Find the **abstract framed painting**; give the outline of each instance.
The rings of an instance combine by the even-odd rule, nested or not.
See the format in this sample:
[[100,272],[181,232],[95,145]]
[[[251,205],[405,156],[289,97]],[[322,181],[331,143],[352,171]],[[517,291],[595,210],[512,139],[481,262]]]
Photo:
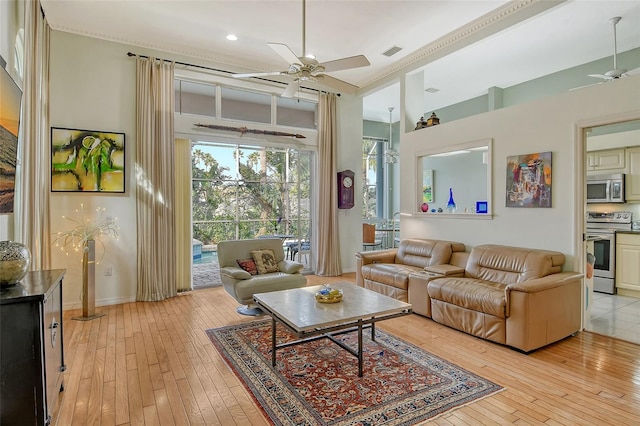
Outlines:
[[506,207],[541,208],[550,208],[552,205],[552,152],[543,152],[540,153],[512,156],[507,157],[506,183]]
[[63,128],[51,127],[51,192],[82,192],[121,193],[125,192],[125,133]]
[[430,203],[434,201],[433,175],[433,170],[429,169],[423,170],[422,185],[422,203]]

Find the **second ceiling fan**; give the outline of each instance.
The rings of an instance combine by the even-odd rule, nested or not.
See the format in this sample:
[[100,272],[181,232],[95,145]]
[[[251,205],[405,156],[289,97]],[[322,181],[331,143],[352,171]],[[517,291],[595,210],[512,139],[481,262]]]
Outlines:
[[288,76],[293,78],[293,81],[288,84],[281,96],[284,97],[293,97],[298,90],[302,82],[319,82],[324,85],[337,90],[343,90],[344,87],[351,84],[325,74],[331,72],[362,67],[371,65],[368,59],[363,55],[352,56],[321,63],[314,58],[307,55],[306,48],[306,0],[302,1],[302,56],[297,56],[287,45],[280,43],[266,43],[289,64],[289,68],[283,71],[248,73],[242,73],[232,74],[236,78],[244,78],[274,76]]

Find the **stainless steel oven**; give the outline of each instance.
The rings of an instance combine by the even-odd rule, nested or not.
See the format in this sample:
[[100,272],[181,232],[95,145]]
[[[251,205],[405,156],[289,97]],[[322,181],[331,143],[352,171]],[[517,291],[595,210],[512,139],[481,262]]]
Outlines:
[[611,294],[615,294],[615,272],[616,230],[631,230],[631,224],[632,212],[608,212],[604,213],[594,212],[587,212],[587,235],[594,240],[594,254],[596,259],[594,266],[594,291]]

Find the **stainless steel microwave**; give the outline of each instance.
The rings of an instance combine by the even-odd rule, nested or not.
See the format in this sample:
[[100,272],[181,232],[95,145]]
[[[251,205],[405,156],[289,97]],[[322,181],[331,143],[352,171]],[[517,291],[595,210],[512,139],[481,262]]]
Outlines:
[[587,203],[625,203],[625,190],[624,186],[625,176],[624,174],[611,174],[607,175],[595,175],[587,177]]

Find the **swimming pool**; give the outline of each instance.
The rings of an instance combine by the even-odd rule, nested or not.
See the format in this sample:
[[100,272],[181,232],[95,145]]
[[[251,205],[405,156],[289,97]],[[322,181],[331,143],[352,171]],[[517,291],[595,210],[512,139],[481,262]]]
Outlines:
[[193,264],[198,264],[209,263],[218,262],[217,253],[216,251],[203,251],[201,256],[199,259],[195,259],[193,260]]

